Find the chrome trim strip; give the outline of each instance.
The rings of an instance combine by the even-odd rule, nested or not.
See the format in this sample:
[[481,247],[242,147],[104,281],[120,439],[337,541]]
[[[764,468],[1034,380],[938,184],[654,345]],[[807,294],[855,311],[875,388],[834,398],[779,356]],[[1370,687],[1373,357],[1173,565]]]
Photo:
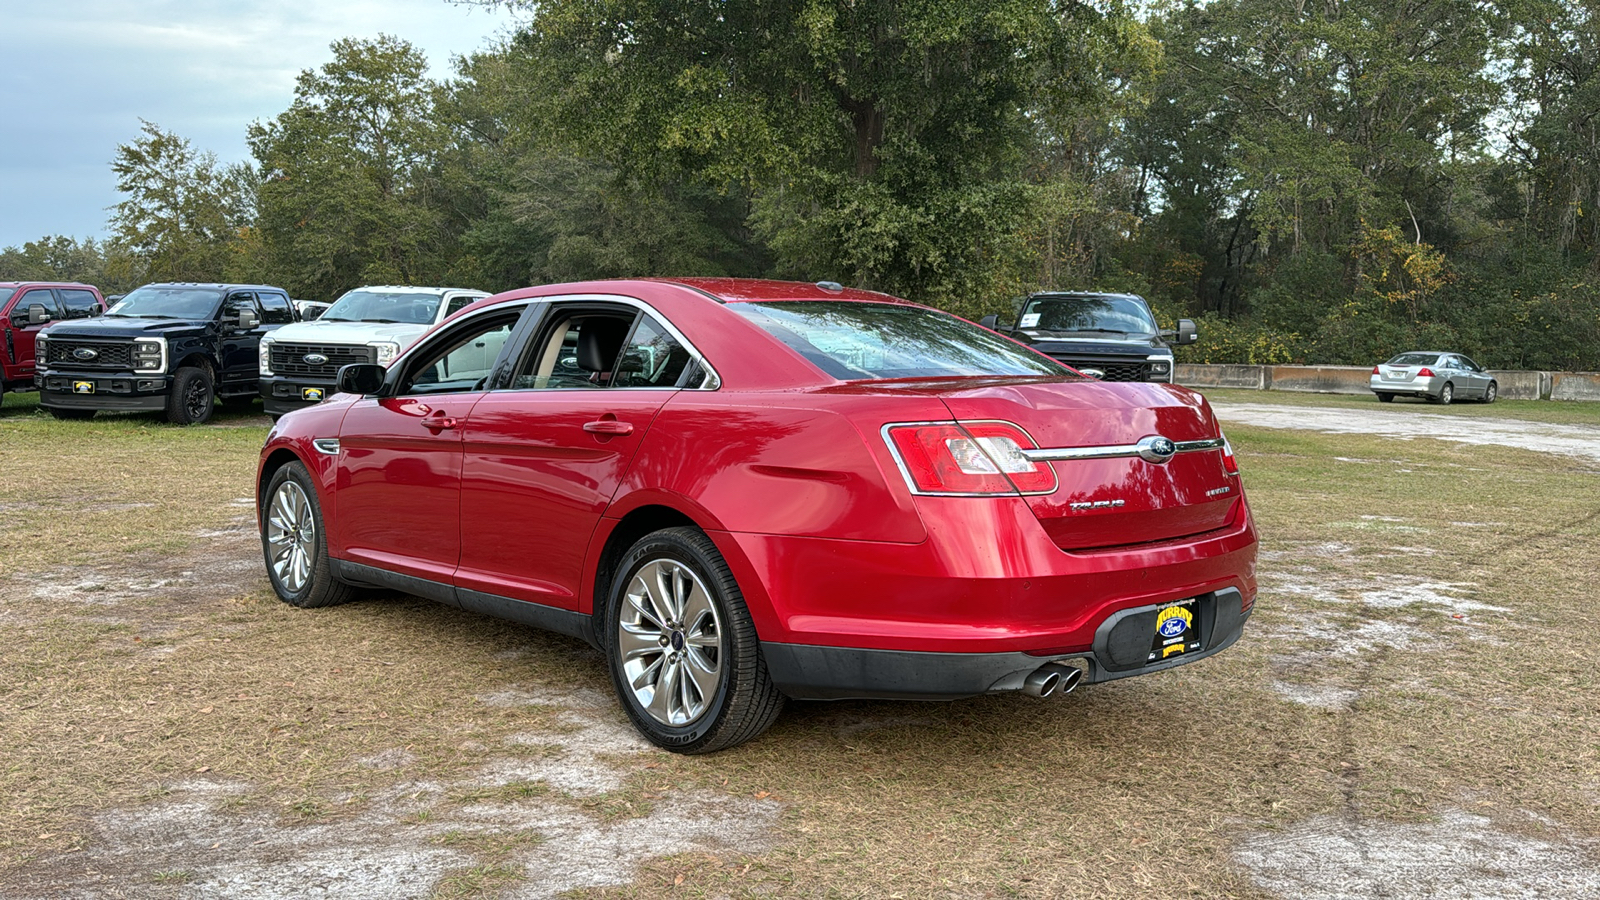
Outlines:
[[337,438],[320,438],[312,440],[312,443],[316,450],[326,455],[337,456],[340,451],[340,440]]
[[[1023,455],[1035,462],[1103,459],[1141,456],[1141,452],[1144,448],[1142,442],[1134,444],[1093,446],[1066,448],[1046,448],[1022,451]],[[1216,438],[1173,443],[1175,453],[1221,449],[1224,444],[1223,438]]]

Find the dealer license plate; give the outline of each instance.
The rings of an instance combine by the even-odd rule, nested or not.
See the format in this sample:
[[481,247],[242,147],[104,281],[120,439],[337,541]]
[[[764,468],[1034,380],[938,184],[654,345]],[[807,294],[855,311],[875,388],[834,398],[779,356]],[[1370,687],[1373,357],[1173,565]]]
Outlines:
[[76,394],[93,394],[95,391],[95,383],[92,381],[73,381],[73,392]]
[[304,387],[301,392],[303,400],[314,402],[319,402],[325,399],[325,389],[317,387]]
[[1201,647],[1197,619],[1198,604],[1196,600],[1190,599],[1165,605],[1158,610],[1151,650],[1146,662],[1156,662],[1186,653],[1198,651]]

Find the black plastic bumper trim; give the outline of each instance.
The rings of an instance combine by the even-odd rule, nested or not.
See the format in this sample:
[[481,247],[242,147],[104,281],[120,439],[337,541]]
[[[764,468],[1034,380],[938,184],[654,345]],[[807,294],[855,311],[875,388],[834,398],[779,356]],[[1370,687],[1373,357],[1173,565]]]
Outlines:
[[388,588],[463,609],[578,638],[593,646],[597,646],[590,616],[578,612],[471,590],[344,560],[330,559],[330,566],[335,577],[342,581],[360,586]]

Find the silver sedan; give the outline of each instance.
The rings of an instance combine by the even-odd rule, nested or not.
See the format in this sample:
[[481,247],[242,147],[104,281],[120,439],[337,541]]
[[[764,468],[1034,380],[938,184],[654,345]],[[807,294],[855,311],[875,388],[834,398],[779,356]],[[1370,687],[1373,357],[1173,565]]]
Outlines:
[[1381,402],[1390,402],[1397,396],[1419,397],[1435,403],[1448,404],[1457,399],[1473,399],[1492,404],[1496,398],[1499,387],[1491,374],[1468,357],[1457,353],[1426,351],[1413,351],[1400,354],[1372,369],[1369,386]]

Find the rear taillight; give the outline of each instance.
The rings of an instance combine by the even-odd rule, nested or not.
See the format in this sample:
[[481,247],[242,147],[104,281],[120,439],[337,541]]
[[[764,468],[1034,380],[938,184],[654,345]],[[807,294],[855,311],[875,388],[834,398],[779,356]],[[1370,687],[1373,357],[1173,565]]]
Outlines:
[[1416,373],[1417,377],[1434,377],[1433,371],[1427,367],[1423,367]]
[[1224,472],[1230,476],[1238,476],[1240,471],[1236,457],[1230,442],[1229,442],[1224,435],[1223,440],[1221,461]]
[[1376,375],[1381,374],[1379,366],[1374,366],[1372,370],[1371,374]]
[[1057,488],[1056,474],[1049,463],[1030,460],[1022,451],[1036,449],[1036,444],[1018,426],[1003,422],[984,421],[975,422],[886,425],[884,432],[899,461],[910,486],[919,493],[956,495],[1027,494],[1049,493]]

